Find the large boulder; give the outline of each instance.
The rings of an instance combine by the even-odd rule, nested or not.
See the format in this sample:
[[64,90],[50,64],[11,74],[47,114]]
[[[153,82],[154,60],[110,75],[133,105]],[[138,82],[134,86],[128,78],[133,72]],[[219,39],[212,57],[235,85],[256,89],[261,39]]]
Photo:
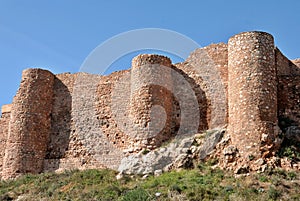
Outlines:
[[168,144],[164,146],[145,154],[146,153],[142,151],[136,154],[131,155],[122,159],[118,171],[127,174],[151,174],[155,172],[153,171],[166,169],[166,167],[171,166],[174,161],[176,161],[177,157],[183,154],[187,154],[190,147],[194,140],[194,136],[185,138],[177,139],[177,138],[173,140]]
[[[225,129],[217,129],[206,131],[204,134],[198,135],[187,136],[173,139],[170,143],[154,150],[148,153],[147,151],[142,151],[136,154],[131,155],[122,159],[118,171],[124,174],[141,174],[139,175],[152,174],[158,170],[162,170],[167,171],[171,169],[186,168],[192,166],[193,161],[193,157],[197,156],[197,158],[202,160],[211,154],[215,148],[218,142],[222,139]],[[198,136],[204,136],[199,142]]]
[[211,153],[215,148],[218,143],[219,143],[223,136],[225,132],[225,129],[216,129],[218,130],[213,130],[207,131],[207,133],[205,137],[204,143],[202,144],[200,148],[199,155],[200,160],[202,160],[206,158],[207,156],[211,154]]

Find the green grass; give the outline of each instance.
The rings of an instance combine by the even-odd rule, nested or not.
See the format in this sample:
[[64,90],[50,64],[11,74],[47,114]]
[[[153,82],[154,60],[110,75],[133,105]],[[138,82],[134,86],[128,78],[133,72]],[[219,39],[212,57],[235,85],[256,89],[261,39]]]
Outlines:
[[227,173],[219,169],[213,169],[210,163],[203,163],[198,165],[196,169],[176,171],[165,173],[158,177],[150,176],[146,179],[136,176],[132,177],[126,176],[120,180],[115,180],[116,172],[109,170],[68,171],[61,174],[48,173],[37,175],[27,175],[14,180],[0,182],[0,200],[14,200],[18,198],[21,200],[41,200],[45,201],[56,200],[81,200],[86,200],[91,201],[95,200],[114,201],[148,201],[157,200],[161,201],[168,200],[190,200],[192,201],[205,200],[300,200],[300,189],[299,172],[289,172],[281,170],[270,170],[264,173],[249,175],[251,176],[235,178],[231,173]]
[[281,147],[277,153],[277,157],[278,156],[282,158],[282,157],[286,157],[293,161],[300,161],[300,143],[285,139],[282,144]]

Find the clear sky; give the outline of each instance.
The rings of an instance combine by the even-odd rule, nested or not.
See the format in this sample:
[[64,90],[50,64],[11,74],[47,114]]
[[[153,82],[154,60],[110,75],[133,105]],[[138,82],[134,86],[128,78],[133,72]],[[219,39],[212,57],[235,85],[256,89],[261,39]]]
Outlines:
[[[158,28],[169,29],[183,34],[192,39],[202,46],[220,42],[227,42],[229,37],[240,32],[254,30],[259,30],[271,33],[275,38],[275,43],[288,58],[292,59],[300,57],[300,25],[300,0],[251,0],[247,1],[235,0],[218,0],[202,1],[198,0],[184,1],[175,0],[169,1],[165,0],[137,1],[130,0],[126,1],[106,0],[48,0],[0,0],[0,81],[0,105],[10,103],[17,90],[20,83],[22,70],[31,67],[37,67],[50,70],[55,73],[70,72],[78,72],[81,65],[92,50],[108,39],[118,34],[135,29],[148,28]],[[129,58],[115,63],[121,70],[130,66]]]

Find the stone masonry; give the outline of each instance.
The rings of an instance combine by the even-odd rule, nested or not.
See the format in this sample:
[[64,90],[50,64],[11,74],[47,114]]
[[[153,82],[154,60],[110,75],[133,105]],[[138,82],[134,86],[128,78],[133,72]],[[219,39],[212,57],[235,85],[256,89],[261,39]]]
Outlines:
[[268,155],[272,151],[269,147],[275,147],[275,141],[279,133],[277,117],[277,79],[275,61],[275,50],[273,37],[267,33],[257,32],[241,33],[229,39],[228,48],[228,101],[229,109],[228,132],[231,134],[233,143],[238,149],[241,155],[251,154],[251,158],[257,159],[264,155]]
[[6,147],[3,159],[3,168],[2,172],[3,178],[15,177],[20,174],[29,173],[39,173],[43,171],[43,164],[46,154],[47,146],[50,134],[51,124],[51,113],[53,93],[53,89],[54,75],[48,71],[37,69],[24,70],[20,89],[14,99],[12,107],[8,129],[8,134],[6,138]]
[[173,140],[177,141],[208,129],[227,128],[227,134],[231,137],[224,153],[238,153],[236,158],[231,157],[230,163],[236,166],[272,157],[279,148],[282,140],[282,133],[292,127],[300,129],[300,60],[289,61],[275,45],[273,37],[269,33],[253,31],[241,33],[230,38],[228,43],[213,44],[196,50],[182,63],[172,64],[170,59],[164,56],[144,54],[133,58],[131,69],[117,72],[104,76],[81,73],[72,74],[68,73],[55,75],[48,71],[40,69],[28,69],[24,71],[19,89],[11,104],[2,106],[2,115],[0,119],[0,167],[1,179],[11,179],[27,173],[36,173],[74,169],[105,168],[118,169],[123,158],[131,159],[135,154],[150,152],[154,157],[157,149]]

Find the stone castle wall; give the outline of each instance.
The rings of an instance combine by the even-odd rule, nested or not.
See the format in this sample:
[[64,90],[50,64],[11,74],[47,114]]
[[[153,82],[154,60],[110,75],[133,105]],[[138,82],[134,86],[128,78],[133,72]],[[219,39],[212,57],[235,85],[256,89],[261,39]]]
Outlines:
[[54,75],[48,71],[37,69],[31,69],[24,71],[19,91],[14,99],[12,106],[3,106],[0,121],[0,171],[3,179],[12,178],[25,173],[36,173],[50,171],[60,171],[68,169],[107,168],[117,169],[123,158],[144,150],[153,150],[176,137],[194,134],[207,129],[213,129],[227,126],[232,142],[238,149],[242,162],[252,158],[268,157],[278,148],[276,142],[279,131],[278,125],[283,129],[290,125],[299,126],[300,122],[300,75],[299,60],[291,62],[275,47],[272,36],[262,32],[247,32],[231,37],[228,44],[214,44],[195,50],[184,63],[173,64],[167,57],[155,55],[140,55],[134,58],[130,70],[116,72],[106,76],[94,75],[83,73]]
[[[146,147],[150,145],[150,143],[157,146],[166,140],[170,139],[172,133],[173,111],[173,93],[172,95],[173,87],[171,68],[172,64],[170,59],[164,56],[150,55],[144,54],[146,55],[140,55],[134,58],[132,62],[131,77],[130,107],[129,118],[133,120],[132,131],[132,138],[142,140],[142,142]],[[162,81],[164,83],[158,83]],[[151,141],[147,140],[151,138]]]
[[300,76],[298,75],[291,75],[287,76],[280,76],[278,82],[279,80],[278,90],[278,108],[279,126],[283,128],[293,125],[299,126],[300,120],[300,112],[299,114],[300,108]]
[[269,154],[270,150],[266,148],[273,144],[277,136],[279,131],[277,127],[277,79],[275,61],[275,51],[273,38],[270,34],[259,32],[247,32],[236,35],[229,39],[228,48],[228,90],[229,94],[228,99],[229,111],[228,132],[231,133],[233,143],[238,149],[240,154],[245,158],[250,157],[256,159],[261,158],[262,154]]
[[218,44],[213,44],[203,48],[198,49],[191,53],[191,55],[187,58],[186,62],[180,65],[176,65],[179,69],[183,70],[186,74],[189,77],[198,85],[194,91],[198,92],[200,87],[202,96],[202,101],[199,101],[199,105],[202,111],[200,114],[202,118],[200,119],[205,119],[207,125],[202,126],[202,128],[207,128],[211,129],[223,126],[227,124],[228,119],[228,107],[227,98],[228,94],[227,90],[228,84],[228,63],[227,59],[228,55],[227,44],[222,43]]
[[28,69],[23,72],[21,84],[16,96],[14,98],[10,117],[9,128],[7,138],[5,153],[3,161],[2,177],[5,179],[18,176],[18,175],[28,173],[41,173],[43,170],[43,164],[46,152],[48,141],[50,135],[51,119],[51,113],[53,93],[53,88],[54,76],[51,72],[39,69]]
[[290,125],[290,124],[295,125],[299,125],[300,121],[300,113],[299,115],[300,107],[300,69],[299,60],[293,61],[293,62],[286,58],[280,51],[281,50],[276,49],[276,61],[278,76],[278,108],[279,124],[283,129]]
[[2,172],[3,163],[3,159],[5,154],[6,142],[7,142],[8,132],[10,118],[11,110],[11,105],[6,105],[2,107],[2,115],[0,119],[0,172]]

